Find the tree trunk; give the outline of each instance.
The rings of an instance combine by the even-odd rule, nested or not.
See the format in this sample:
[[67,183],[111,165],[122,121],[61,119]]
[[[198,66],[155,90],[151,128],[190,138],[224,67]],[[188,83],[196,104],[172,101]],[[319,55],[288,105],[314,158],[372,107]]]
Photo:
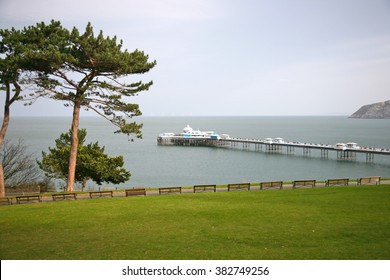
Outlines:
[[5,197],[5,189],[4,174],[3,165],[4,164],[0,163],[0,197]]
[[[4,114],[3,123],[0,132],[0,148],[2,148],[2,146],[6,133],[9,124],[10,112],[10,85],[6,83],[6,98],[4,108]],[[3,164],[1,160],[0,165],[0,197],[4,197],[5,195],[5,190],[4,173]]]
[[77,100],[75,103],[73,113],[73,117],[71,129],[71,145],[69,161],[68,170],[67,191],[70,192],[74,191],[75,176],[76,168],[76,164],[78,148],[78,141],[79,143],[78,135],[79,121],[79,117],[81,105],[81,101]]

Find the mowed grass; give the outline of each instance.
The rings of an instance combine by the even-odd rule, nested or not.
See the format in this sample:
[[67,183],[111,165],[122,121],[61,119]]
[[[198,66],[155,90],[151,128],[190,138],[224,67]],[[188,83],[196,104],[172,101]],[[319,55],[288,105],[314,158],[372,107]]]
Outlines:
[[390,185],[379,186],[339,187],[288,190],[246,191],[121,198],[105,198],[6,206],[0,207],[0,243],[0,259],[167,259],[319,259],[390,259]]

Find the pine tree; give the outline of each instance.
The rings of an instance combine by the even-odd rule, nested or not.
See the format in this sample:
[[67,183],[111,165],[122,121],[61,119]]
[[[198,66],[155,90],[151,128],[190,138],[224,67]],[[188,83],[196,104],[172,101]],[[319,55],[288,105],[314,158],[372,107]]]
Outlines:
[[72,192],[74,185],[77,157],[79,118],[81,109],[90,110],[105,118],[118,127],[116,132],[134,135],[138,138],[142,137],[141,131],[142,125],[134,122],[128,122],[126,119],[141,115],[138,104],[128,103],[128,97],[136,96],[139,92],[148,90],[152,84],[152,81],[145,83],[141,81],[127,82],[125,77],[132,74],[142,74],[147,72],[156,65],[156,61],[148,62],[149,57],[139,50],[132,51],[122,50],[123,42],[117,42],[117,38],[104,37],[102,30],[96,37],[90,22],[86,27],[85,31],[82,35],[75,27],[71,32],[66,29],[57,21],[53,21],[48,25],[41,23],[26,28],[22,31],[23,37],[23,45],[28,47],[24,55],[23,70],[32,71],[29,82],[36,85],[36,91],[29,97],[32,104],[38,97],[47,97],[64,102],[66,106],[73,106],[73,115],[71,127],[71,146],[68,167],[67,190]]
[[[22,60],[24,47],[21,47],[20,43],[22,36],[20,32],[14,29],[8,30],[1,29],[0,32],[1,39],[0,44],[0,90],[5,92],[3,120],[0,132],[0,149],[3,149],[3,144],[10,121],[10,117],[11,105],[17,100],[21,99],[21,84],[20,61]],[[5,178],[3,162],[0,159],[0,197],[5,196]]]
[[[87,134],[86,129],[78,129],[78,137],[79,141],[77,149],[77,161],[75,175],[75,181],[82,184],[82,191],[85,188],[87,181],[91,179],[99,185],[100,185],[104,182],[118,184],[128,181],[131,175],[123,166],[124,164],[123,156],[111,157],[104,153],[105,149],[104,147],[100,147],[98,142],[92,143],[85,145],[86,136]],[[60,137],[55,140],[56,146],[55,148],[49,148],[49,153],[42,151],[42,161],[38,161],[38,165],[45,173],[45,175],[51,178],[66,179],[68,176],[68,161],[71,148],[71,130],[67,133],[62,133]]]

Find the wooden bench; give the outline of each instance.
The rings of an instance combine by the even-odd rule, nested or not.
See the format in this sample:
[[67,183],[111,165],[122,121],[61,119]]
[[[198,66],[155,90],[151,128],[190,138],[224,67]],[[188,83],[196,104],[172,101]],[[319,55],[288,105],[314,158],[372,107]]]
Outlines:
[[195,185],[193,188],[194,193],[199,192],[205,192],[209,191],[216,192],[216,185]]
[[330,179],[326,180],[325,185],[326,186],[338,186],[336,185],[348,186],[349,182],[349,179],[347,178],[339,178],[337,179]]
[[12,197],[0,197],[0,204],[3,203],[7,203],[8,205],[12,205]]
[[108,196],[113,197],[113,191],[91,191],[90,190],[89,195],[91,199],[94,197],[101,197]]
[[52,194],[52,197],[53,201],[69,199],[73,199],[76,200],[77,198],[77,194],[75,193],[63,193],[59,194]]
[[260,185],[260,190],[262,190],[266,188],[268,189],[269,188],[275,188],[279,187],[279,189],[282,189],[283,187],[283,181],[272,181],[268,182],[261,182]]
[[131,196],[137,196],[141,195],[146,196],[146,189],[144,188],[135,188],[131,189],[126,189],[125,191],[126,197]]
[[170,187],[166,188],[159,188],[159,195],[166,194],[170,194],[177,193],[181,194],[182,190],[182,188],[180,187]]
[[228,184],[228,191],[235,190],[250,190],[250,183],[238,183],[234,184]]
[[29,195],[25,196],[16,196],[16,200],[17,204],[19,204],[24,201],[26,202],[35,201],[42,202],[41,195]]
[[367,184],[380,184],[381,178],[380,176],[372,176],[370,177],[364,177],[358,178],[357,183],[358,185]]
[[297,181],[293,181],[293,189],[297,188],[299,186],[310,186],[315,187],[316,184],[316,180],[295,180]]

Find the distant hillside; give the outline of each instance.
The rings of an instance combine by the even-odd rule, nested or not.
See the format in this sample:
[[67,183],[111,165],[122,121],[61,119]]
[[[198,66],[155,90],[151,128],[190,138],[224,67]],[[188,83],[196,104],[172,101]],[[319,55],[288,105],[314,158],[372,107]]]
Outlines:
[[386,101],[363,106],[358,110],[350,116],[350,118],[354,118],[375,119],[390,119],[390,100]]

